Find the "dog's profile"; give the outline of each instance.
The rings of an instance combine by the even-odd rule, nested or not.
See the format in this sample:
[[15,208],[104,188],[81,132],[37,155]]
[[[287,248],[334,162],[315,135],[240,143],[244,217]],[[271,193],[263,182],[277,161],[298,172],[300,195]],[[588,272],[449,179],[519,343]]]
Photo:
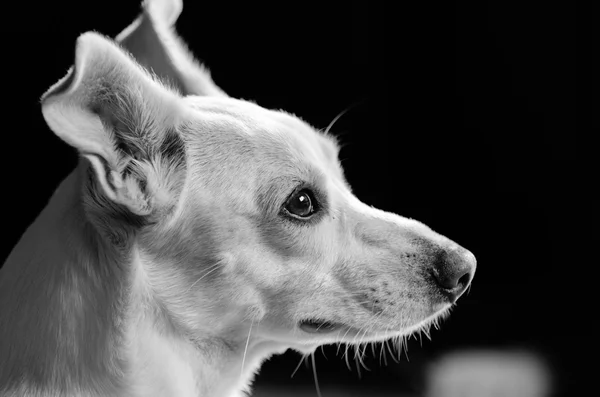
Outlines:
[[113,40],[95,33],[85,33],[77,39],[74,64],[67,75],[42,95],[42,113],[51,130],[81,154],[78,166],[61,184],[44,210],[24,234],[0,271],[0,396],[241,396],[263,360],[290,348],[307,354],[322,344],[380,341],[412,333],[444,315],[471,283],[477,262],[471,253],[421,223],[365,205],[352,194],[339,165],[335,140],[294,116],[230,97],[213,83],[206,69],[195,61],[172,27],[182,9],[180,0],[146,0],[141,16]]

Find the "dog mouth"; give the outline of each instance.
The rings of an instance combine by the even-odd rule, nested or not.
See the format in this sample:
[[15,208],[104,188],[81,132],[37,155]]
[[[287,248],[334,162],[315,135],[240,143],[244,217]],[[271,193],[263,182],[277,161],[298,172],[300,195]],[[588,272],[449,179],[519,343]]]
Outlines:
[[321,320],[322,319],[308,319],[299,322],[298,327],[305,332],[315,334],[324,334],[333,332],[341,329],[345,327],[343,324]]

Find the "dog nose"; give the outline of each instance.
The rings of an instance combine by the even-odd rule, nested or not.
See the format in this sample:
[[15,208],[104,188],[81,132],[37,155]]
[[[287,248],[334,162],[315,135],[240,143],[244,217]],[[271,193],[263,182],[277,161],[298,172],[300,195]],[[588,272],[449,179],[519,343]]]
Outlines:
[[471,252],[461,247],[458,248],[446,249],[438,253],[433,269],[433,273],[436,281],[441,290],[450,300],[453,304],[461,296],[470,284],[473,278],[476,267],[476,258]]

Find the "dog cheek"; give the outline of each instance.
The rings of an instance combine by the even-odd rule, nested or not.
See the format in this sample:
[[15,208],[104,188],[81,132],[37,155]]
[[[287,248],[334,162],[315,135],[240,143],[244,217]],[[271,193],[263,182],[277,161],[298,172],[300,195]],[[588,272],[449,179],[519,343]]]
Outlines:
[[300,247],[294,234],[281,225],[276,220],[276,224],[268,223],[267,222],[258,224],[256,228],[260,237],[260,244],[265,247],[283,262],[290,258],[298,257],[302,253],[302,248]]
[[299,260],[295,258],[284,258],[264,247],[253,248],[255,249],[247,248],[246,253],[247,261],[245,267],[248,281],[260,289],[266,289],[281,288],[285,285],[289,284],[291,280],[298,280],[302,277],[303,270],[306,266]]
[[264,317],[265,309],[263,292],[272,282],[270,273],[264,269],[269,267],[264,260],[260,261],[255,257],[256,253],[252,253],[242,247],[236,253],[228,252],[221,254],[221,272],[222,276],[219,281],[220,286],[218,300],[228,302],[232,305],[245,311],[252,318],[258,319]]

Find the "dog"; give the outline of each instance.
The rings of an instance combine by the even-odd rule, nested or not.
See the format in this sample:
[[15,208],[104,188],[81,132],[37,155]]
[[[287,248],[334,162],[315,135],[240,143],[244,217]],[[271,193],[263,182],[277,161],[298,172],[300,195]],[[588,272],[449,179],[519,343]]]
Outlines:
[[334,137],[283,111],[268,110],[252,102],[231,98],[213,82],[207,69],[197,62],[173,28],[182,8],[180,0],[146,0],[141,15],[114,40],[90,31],[77,38],[73,68],[41,97],[41,111],[50,130],[80,153],[79,163],[56,190],[48,204],[11,252],[0,273],[0,395],[5,396],[240,396],[247,392],[263,360],[291,349],[307,355],[323,344],[383,341],[410,334],[443,317],[471,283],[477,266],[474,254],[419,222],[367,206],[353,195],[337,159],[338,147]]

